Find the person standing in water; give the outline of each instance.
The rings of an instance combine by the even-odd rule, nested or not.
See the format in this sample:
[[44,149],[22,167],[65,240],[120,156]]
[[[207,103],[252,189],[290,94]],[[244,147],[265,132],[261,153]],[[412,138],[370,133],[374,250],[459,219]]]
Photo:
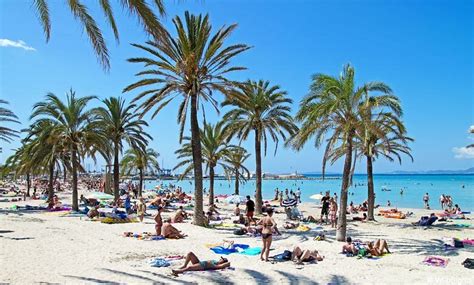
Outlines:
[[423,196],[424,206],[427,210],[429,207],[429,194],[427,193]]

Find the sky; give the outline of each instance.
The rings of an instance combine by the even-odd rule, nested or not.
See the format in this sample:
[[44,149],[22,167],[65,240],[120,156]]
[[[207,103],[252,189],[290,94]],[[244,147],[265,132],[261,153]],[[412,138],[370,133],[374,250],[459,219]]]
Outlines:
[[[316,73],[338,75],[345,64],[350,63],[355,67],[357,84],[372,81],[382,81],[389,85],[401,100],[408,134],[416,140],[411,144],[414,163],[405,158],[402,165],[381,159],[374,162],[375,173],[405,170],[463,169],[474,166],[474,149],[465,149],[466,145],[473,143],[474,138],[467,133],[474,124],[473,51],[473,1],[328,1],[306,1],[220,0],[190,1],[166,1],[167,16],[161,20],[171,33],[175,34],[171,21],[176,15],[183,16],[186,10],[195,13],[208,13],[215,32],[222,25],[238,23],[237,29],[228,40],[228,44],[243,43],[253,47],[237,57],[231,63],[249,68],[231,76],[234,80],[263,79],[281,87],[293,101],[292,113],[296,113],[299,101],[307,94],[311,76]],[[126,62],[127,58],[144,55],[129,43],[144,43],[148,38],[136,19],[124,12],[118,1],[113,1],[120,35],[120,44],[114,41],[113,35],[95,1],[85,1],[104,32],[111,55],[111,71],[106,73],[97,61],[87,37],[63,1],[49,1],[52,26],[50,42],[46,41],[30,0],[1,0],[0,5],[0,98],[10,102],[10,107],[18,116],[23,125],[9,125],[18,129],[28,126],[33,104],[43,99],[47,92],[52,92],[61,97],[72,87],[79,96],[94,95],[102,99],[112,96],[121,96],[130,101],[138,92],[121,93],[124,87],[136,81],[134,74],[141,70],[141,66]],[[323,151],[310,143],[299,152],[279,146],[276,157],[270,142],[268,152],[263,161],[263,171],[272,173],[309,172],[320,172]],[[169,105],[153,120],[146,116],[150,126],[147,130],[154,138],[150,145],[160,153],[160,161],[165,168],[172,168],[177,162],[174,151],[179,149],[177,116],[178,100]],[[17,139],[14,143],[1,142],[0,164],[4,161],[20,143]],[[214,122],[220,119],[211,106],[206,106],[206,120]],[[327,168],[331,172],[341,173],[342,160]],[[253,154],[253,136],[242,145]],[[85,169],[101,169],[103,162],[95,166],[88,160]],[[363,161],[357,164],[356,172],[365,173],[365,165]],[[250,171],[255,168],[254,155],[246,163]],[[91,104],[91,108],[102,104],[97,100]],[[223,96],[216,93],[216,99],[221,103]],[[228,109],[221,109],[221,116]]]

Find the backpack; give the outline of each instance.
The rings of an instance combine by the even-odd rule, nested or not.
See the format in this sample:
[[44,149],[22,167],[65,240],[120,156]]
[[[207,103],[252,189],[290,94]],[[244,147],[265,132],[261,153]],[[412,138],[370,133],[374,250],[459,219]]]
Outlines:
[[466,260],[462,262],[462,266],[463,264],[465,268],[470,269],[474,269],[474,259],[468,258]]
[[292,252],[288,250],[286,250],[283,252],[282,259],[285,260],[291,260]]

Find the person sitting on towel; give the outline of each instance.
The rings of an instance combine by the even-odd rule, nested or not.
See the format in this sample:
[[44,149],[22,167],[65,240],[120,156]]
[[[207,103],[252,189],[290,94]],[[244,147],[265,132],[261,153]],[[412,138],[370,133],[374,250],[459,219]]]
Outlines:
[[178,229],[171,225],[171,220],[172,219],[168,218],[163,225],[161,231],[161,235],[166,238],[175,239],[180,239],[185,237]]
[[369,242],[368,245],[368,250],[372,256],[381,256],[385,253],[390,253],[387,242],[388,241],[379,239],[374,242]]
[[198,257],[192,252],[189,252],[186,256],[184,264],[180,267],[172,270],[172,273],[177,276],[179,274],[183,273],[187,271],[200,271],[213,270],[224,269],[230,266],[230,262],[225,258],[221,257],[217,260],[212,260],[200,261]]
[[183,220],[187,218],[187,214],[184,210],[183,206],[180,206],[173,218],[172,221],[172,223],[181,223],[185,221]]

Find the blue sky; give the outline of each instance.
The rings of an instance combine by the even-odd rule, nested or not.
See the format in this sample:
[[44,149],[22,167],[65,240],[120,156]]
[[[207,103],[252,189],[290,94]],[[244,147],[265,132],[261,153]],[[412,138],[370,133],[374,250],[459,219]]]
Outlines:
[[[234,79],[265,79],[281,86],[294,101],[293,112],[297,111],[297,103],[307,92],[311,75],[315,73],[339,74],[345,62],[355,66],[357,82],[383,81],[391,86],[402,102],[409,135],[417,140],[412,145],[415,163],[406,159],[402,166],[382,160],[376,162],[374,171],[448,169],[464,169],[474,165],[474,154],[461,147],[473,142],[466,131],[474,124],[473,67],[473,1],[256,1],[246,0],[236,1],[208,0],[204,1],[166,1],[167,13],[164,23],[171,28],[171,19],[176,15],[183,15],[186,9],[194,13],[208,13],[215,29],[225,24],[240,24],[228,43],[244,43],[254,47],[234,60],[235,65],[247,66],[248,70],[234,75]],[[121,90],[135,80],[133,76],[141,67],[126,62],[127,58],[142,54],[128,43],[143,43],[147,37],[135,19],[124,13],[119,5],[114,6],[120,33],[120,44],[116,43],[99,10],[94,3],[88,4],[102,28],[110,50],[112,67],[109,73],[103,72],[79,23],[75,21],[62,1],[51,1],[52,36],[50,42],[46,42],[30,1],[2,0],[0,4],[0,98],[7,100],[26,127],[33,103],[42,99],[48,91],[62,96],[72,87],[80,95],[96,95],[101,98],[121,95]],[[155,138],[151,145],[159,151],[165,167],[173,167],[176,162],[174,151],[179,148],[176,118],[178,101],[163,110],[150,124],[149,133]],[[264,159],[263,170],[269,172],[320,171],[322,151],[308,144],[300,153],[280,147],[275,157],[272,150]],[[0,163],[20,144],[0,142],[3,152],[0,156]],[[206,114],[209,121],[218,117],[209,105]],[[329,168],[332,172],[341,172],[342,161]],[[253,136],[244,146],[253,153]],[[365,172],[365,165],[361,161],[356,172]],[[254,169],[253,155],[248,164],[249,169]],[[122,95],[128,99],[133,98],[134,93]],[[97,100],[91,107],[99,105]]]

